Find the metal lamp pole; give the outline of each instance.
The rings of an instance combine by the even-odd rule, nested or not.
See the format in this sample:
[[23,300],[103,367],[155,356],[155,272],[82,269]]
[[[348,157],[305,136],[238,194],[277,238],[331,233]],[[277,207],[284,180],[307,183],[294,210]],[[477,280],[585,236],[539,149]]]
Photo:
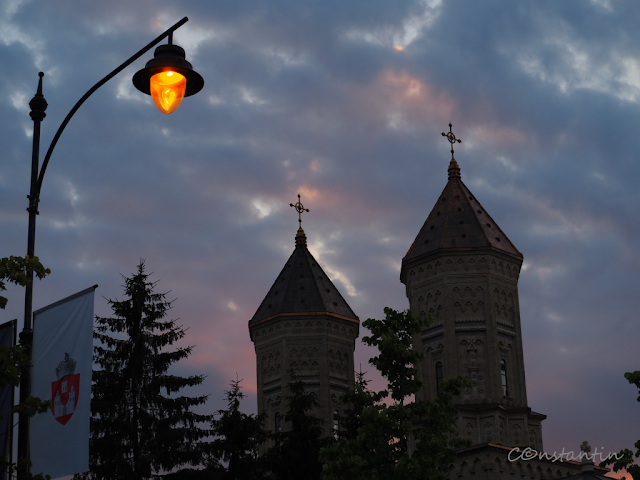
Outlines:
[[[185,17],[163,33],[98,82],[78,101],[65,118],[56,133],[45,156],[42,166],[39,172],[40,124],[46,115],[45,111],[48,105],[42,93],[42,85],[44,73],[40,72],[37,93],[29,104],[31,108],[30,115],[34,123],[31,177],[28,212],[29,212],[27,258],[33,258],[35,247],[36,219],[42,182],[49,160],[61,134],[70,120],[83,103],[100,87],[165,38],[172,35],[174,31],[187,22],[189,18]],[[30,358],[32,354],[33,332],[32,308],[33,304],[33,270],[28,268],[27,273],[29,281],[26,286],[25,298],[24,325],[23,329],[19,336],[20,344]],[[29,459],[29,430],[30,420],[28,415],[21,413],[19,417],[18,444],[18,462]],[[21,370],[20,397],[20,403],[24,402],[31,394],[31,365]],[[18,478],[23,479],[28,477],[30,468],[19,463]]]

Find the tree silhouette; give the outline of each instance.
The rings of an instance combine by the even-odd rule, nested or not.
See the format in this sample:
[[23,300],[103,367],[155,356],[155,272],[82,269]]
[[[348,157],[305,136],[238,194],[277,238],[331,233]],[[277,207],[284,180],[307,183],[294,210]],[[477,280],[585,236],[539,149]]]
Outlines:
[[108,300],[115,315],[109,318],[96,317],[97,326],[93,336],[103,344],[94,348],[94,362],[101,368],[93,372],[90,453],[90,472],[76,477],[94,479],[142,480],[183,466],[200,464],[207,443],[203,441],[211,432],[198,426],[202,423],[211,421],[213,416],[196,414],[190,409],[207,401],[207,396],[190,397],[177,394],[185,387],[200,385],[204,376],[181,377],[167,373],[171,365],[189,356],[193,347],[167,348],[185,336],[185,330],[173,320],[163,320],[173,303],[165,300],[167,293],[153,293],[157,282],[149,282],[143,259],[134,274],[131,278],[124,277],[126,299],[122,301]]

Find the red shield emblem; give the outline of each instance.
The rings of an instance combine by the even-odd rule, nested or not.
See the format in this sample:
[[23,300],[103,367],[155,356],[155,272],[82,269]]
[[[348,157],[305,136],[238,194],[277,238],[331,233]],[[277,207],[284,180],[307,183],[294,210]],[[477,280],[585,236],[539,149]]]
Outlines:
[[64,425],[68,422],[76,409],[78,401],[80,374],[66,376],[56,381],[52,382],[52,403],[53,405],[52,412],[57,421]]

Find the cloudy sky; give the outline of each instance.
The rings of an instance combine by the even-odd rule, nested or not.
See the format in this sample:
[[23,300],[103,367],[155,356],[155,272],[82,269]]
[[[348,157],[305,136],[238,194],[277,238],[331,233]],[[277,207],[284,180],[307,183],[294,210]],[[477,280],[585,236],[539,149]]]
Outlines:
[[[299,194],[310,211],[303,220],[310,250],[361,320],[382,316],[383,307],[409,307],[399,278],[400,262],[446,183],[450,146],[441,135],[451,121],[462,144],[455,149],[464,182],[524,256],[519,288],[529,406],[549,416],[543,425],[545,451],[576,449],[584,439],[608,452],[630,447],[640,436],[640,406],[635,389],[622,377],[625,371],[639,370],[640,198],[637,186],[640,175],[640,3],[628,1],[429,1],[407,0],[296,1],[112,0],[108,2],[0,0],[0,256],[25,255],[32,130],[28,104],[36,89],[39,71],[44,71],[44,94],[49,104],[42,126],[42,157],[63,117],[91,86],[183,16],[191,18],[173,37],[205,80],[204,89],[169,116],[159,112],[148,97],[135,90],[130,79],[153,55],[148,53],[96,92],[75,115],[59,141],[43,182],[35,252],[54,273],[35,284],[35,309],[97,283],[96,315],[110,315],[105,298],[122,298],[122,274],[130,275],[142,257],[160,290],[177,299],[171,312],[188,330],[185,344],[196,345],[192,356],[175,371],[208,375],[200,392],[210,393],[209,412],[224,406],[224,390],[237,372],[248,395],[243,410],[256,412],[255,355],[246,326],[293,249],[298,216],[289,205]],[[1,321],[22,317],[23,291],[12,287]],[[357,343],[355,361],[377,379],[367,361],[375,352]]]

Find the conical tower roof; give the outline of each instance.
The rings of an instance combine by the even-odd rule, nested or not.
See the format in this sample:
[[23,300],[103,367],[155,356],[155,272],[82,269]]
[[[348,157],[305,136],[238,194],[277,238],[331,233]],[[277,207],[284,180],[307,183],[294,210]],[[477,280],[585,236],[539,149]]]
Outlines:
[[460,169],[455,159],[452,159],[449,166],[449,180],[424,224],[402,261],[402,271],[413,262],[440,252],[471,251],[493,250],[522,260],[522,255],[504,233],[462,181],[460,175]]
[[299,228],[296,237],[296,245],[292,254],[249,323],[250,326],[258,322],[281,315],[290,315],[294,314],[309,315],[328,314],[358,321],[357,317],[315,259],[307,249],[306,236],[302,228]]

